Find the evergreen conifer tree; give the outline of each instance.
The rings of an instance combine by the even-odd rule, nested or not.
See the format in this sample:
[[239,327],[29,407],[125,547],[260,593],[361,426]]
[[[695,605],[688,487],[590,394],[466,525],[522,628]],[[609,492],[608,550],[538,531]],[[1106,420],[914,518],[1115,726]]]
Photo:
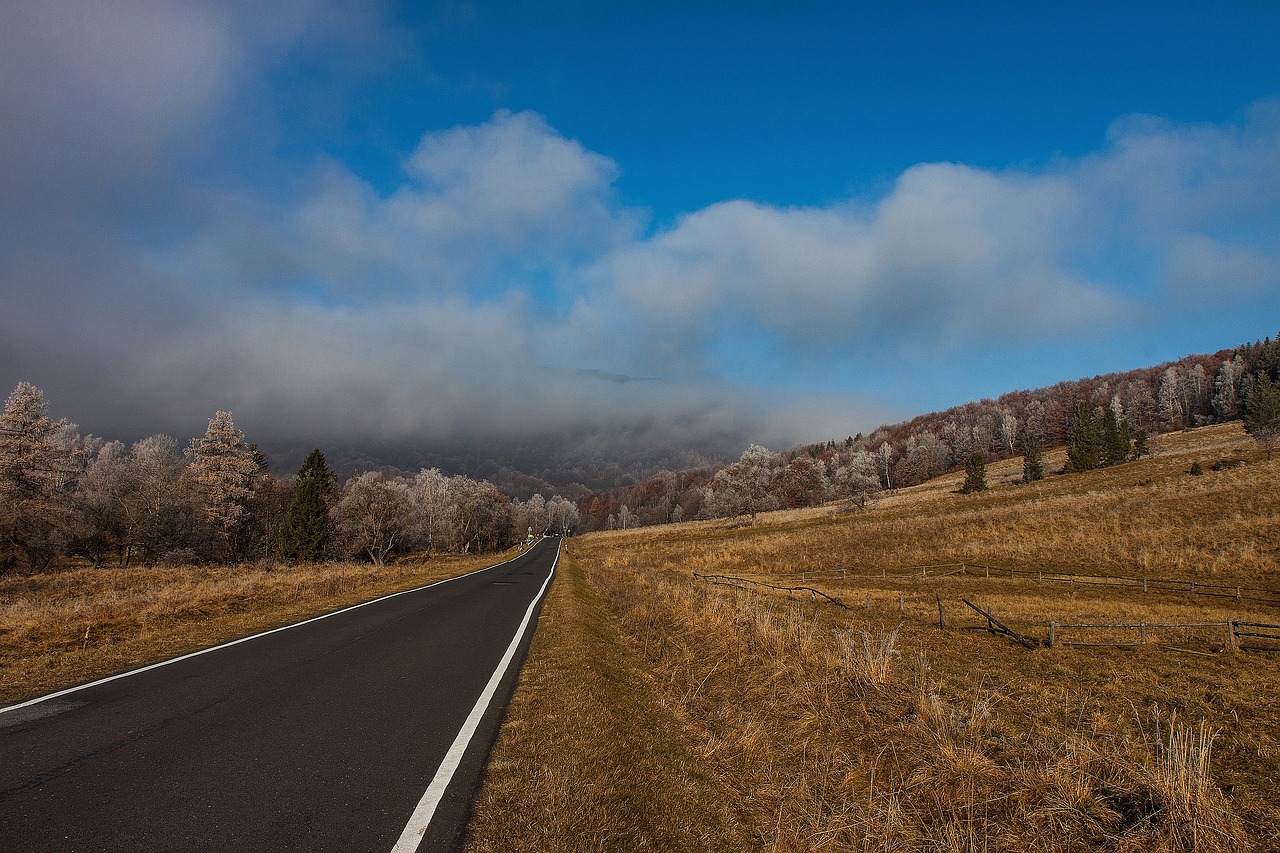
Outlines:
[[1267,451],[1267,459],[1271,459],[1275,443],[1280,439],[1280,383],[1275,382],[1266,373],[1258,372],[1248,384],[1244,417],[1244,426],[1247,432],[1264,445]]
[[1119,419],[1112,408],[1107,408],[1103,414],[1099,431],[1100,465],[1105,466],[1123,463],[1129,458],[1129,441],[1127,423]]
[[1140,428],[1134,432],[1133,441],[1132,458],[1136,460],[1149,455],[1148,440],[1148,436],[1146,430]]
[[1022,482],[1027,483],[1041,480],[1044,476],[1043,459],[1039,439],[1034,432],[1028,431],[1024,437],[1023,446],[1024,464]]
[[292,499],[280,532],[280,556],[291,562],[313,562],[321,560],[326,556],[330,537],[330,523],[327,500],[333,489],[333,474],[327,468],[324,453],[314,448],[299,469]]
[[1068,440],[1068,459],[1065,470],[1069,473],[1082,472],[1098,468],[1101,463],[1101,445],[1098,426],[1086,403],[1081,402],[1076,404]]
[[985,462],[981,453],[975,452],[967,457],[965,465],[966,477],[965,482],[961,489],[962,493],[967,494],[987,490],[985,475]]

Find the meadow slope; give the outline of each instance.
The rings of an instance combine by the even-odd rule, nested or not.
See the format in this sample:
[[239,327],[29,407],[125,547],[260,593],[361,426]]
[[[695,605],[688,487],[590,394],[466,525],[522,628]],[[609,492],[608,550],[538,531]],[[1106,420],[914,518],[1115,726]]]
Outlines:
[[[1280,622],[1274,604],[1102,584],[1037,582],[988,572],[920,574],[923,565],[963,561],[1006,569],[1071,571],[1090,576],[1166,577],[1280,590],[1280,458],[1269,462],[1236,423],[1159,437],[1150,458],[1109,469],[1018,486],[1020,459],[990,466],[988,493],[959,496],[956,475],[893,494],[861,513],[830,507],[758,516],[756,523],[717,521],[590,535],[572,541],[558,593],[544,612],[555,632],[539,632],[494,756],[472,827],[471,849],[568,849],[959,850],[1280,850],[1280,697],[1280,654],[1226,649],[1225,620]],[[1217,628],[1150,628],[1145,645],[1024,647],[986,631],[965,597],[1023,634],[1043,639],[1050,623],[1217,623]],[[839,600],[709,583],[694,574],[728,575],[783,586],[812,586]],[[1136,642],[1135,632],[1116,629],[1076,639]],[[566,654],[604,643],[608,664],[579,653],[566,668]],[[555,829],[586,826],[599,830],[585,837]],[[947,628],[938,626],[938,601],[946,604]],[[627,816],[646,815],[640,833]]]

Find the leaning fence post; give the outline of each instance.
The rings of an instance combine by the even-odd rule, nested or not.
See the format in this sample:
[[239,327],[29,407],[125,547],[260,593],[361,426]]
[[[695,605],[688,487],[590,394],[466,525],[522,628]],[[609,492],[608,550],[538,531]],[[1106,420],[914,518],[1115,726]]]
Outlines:
[[937,601],[939,618],[939,629],[946,629],[944,605],[940,598],[940,595],[936,594],[935,596]]

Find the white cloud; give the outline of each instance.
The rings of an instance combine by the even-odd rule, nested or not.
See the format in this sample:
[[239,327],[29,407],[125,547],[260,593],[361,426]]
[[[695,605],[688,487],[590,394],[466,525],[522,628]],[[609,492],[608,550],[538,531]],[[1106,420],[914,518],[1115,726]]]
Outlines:
[[[230,406],[248,430],[272,440],[433,441],[529,432],[611,435],[638,428],[658,441],[695,443],[706,436],[755,438],[777,446],[867,429],[884,409],[843,393],[870,354],[895,353],[909,372],[913,351],[926,348],[958,362],[975,349],[1058,343],[1086,334],[1125,334],[1154,315],[1201,310],[1206,293],[1217,292],[1264,309],[1276,305],[1280,257],[1280,108],[1263,103],[1238,126],[1184,126],[1147,118],[1117,122],[1105,150],[1037,168],[986,170],[953,163],[923,163],[904,172],[881,198],[855,198],[826,207],[782,207],[741,199],[709,205],[652,234],[643,232],[644,213],[621,205],[614,191],[620,165],[558,132],[538,113],[497,111],[486,123],[429,131],[405,160],[402,185],[382,193],[346,163],[324,162],[296,180],[292,197],[261,190],[191,192],[198,216],[176,226],[167,246],[139,247],[113,227],[86,227],[75,241],[54,229],[28,247],[11,235],[0,238],[6,311],[0,318],[0,365],[20,378],[69,394],[111,432],[174,430]],[[23,25],[0,34],[0,46],[47,78],[29,92],[19,78],[0,73],[1,140],[14,143],[2,167],[5,184],[50,192],[54,210],[74,212],[80,196],[109,208],[111,173],[133,174],[198,130],[265,60],[239,36],[249,21],[263,24],[259,44],[325,41],[306,2],[257,19],[244,7],[128,2],[83,6],[65,41],[52,35],[57,12],[3,12]],[[731,351],[741,378],[768,361],[773,378],[797,365],[830,364],[834,389],[828,397],[735,387],[717,373]],[[573,370],[592,366],[656,380],[621,384]],[[5,198],[2,222],[24,222],[26,207]],[[43,185],[34,175],[56,173],[62,183]]]
[[1055,162],[1042,169],[983,170],[951,163],[922,164],[904,172],[884,198],[819,208],[781,208],[742,201],[719,203],[684,217],[668,229],[602,257],[592,272],[594,285],[619,299],[614,310],[635,312],[647,333],[639,345],[685,368],[695,364],[717,336],[759,328],[782,339],[793,353],[927,346],[960,353],[974,346],[1060,341],[1084,335],[1116,334],[1156,314],[1199,310],[1191,296],[1215,280],[1238,293],[1276,293],[1280,238],[1280,107],[1258,104],[1242,126],[1184,126],[1142,117],[1116,123],[1106,150],[1081,160]]

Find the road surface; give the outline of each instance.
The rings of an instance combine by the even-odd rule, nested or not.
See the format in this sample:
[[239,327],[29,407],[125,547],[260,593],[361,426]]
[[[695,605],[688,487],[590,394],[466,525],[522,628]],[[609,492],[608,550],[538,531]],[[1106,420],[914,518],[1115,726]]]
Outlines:
[[[488,753],[512,690],[558,555],[559,539],[545,539],[511,562],[80,689],[0,711],[0,851],[369,851],[446,850],[457,846]],[[494,698],[487,707],[478,700],[487,688]]]

